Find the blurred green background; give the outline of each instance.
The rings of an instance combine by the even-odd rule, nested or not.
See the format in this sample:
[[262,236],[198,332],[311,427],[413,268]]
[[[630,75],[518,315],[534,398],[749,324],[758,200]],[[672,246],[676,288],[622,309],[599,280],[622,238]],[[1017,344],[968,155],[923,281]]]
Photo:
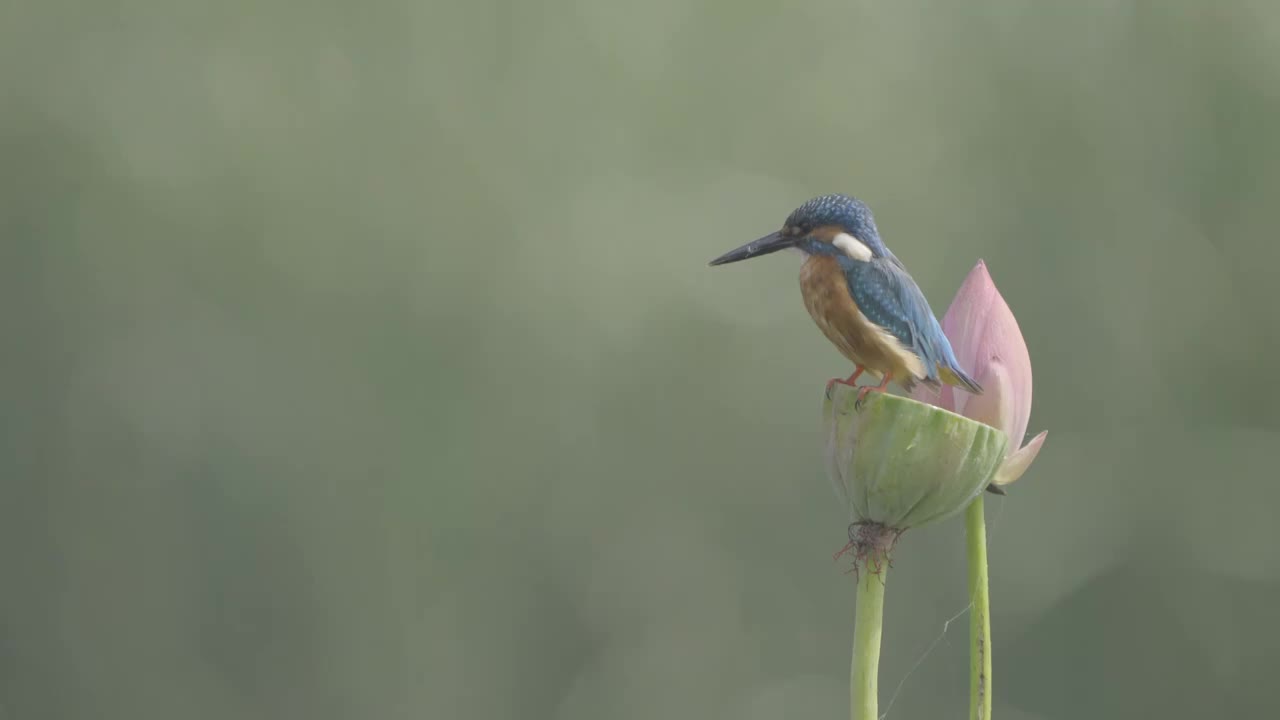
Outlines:
[[[844,541],[846,519],[823,474],[817,418],[824,381],[849,369],[805,316],[789,256],[710,271],[709,258],[778,227],[791,208],[819,193],[859,195],[941,315],[967,270],[981,256],[1021,322],[1037,372],[1031,431],[1050,430],[1044,453],[1007,499],[990,502],[996,712],[1000,718],[1273,717],[1280,599],[1278,320],[1276,202],[1280,188],[1280,7],[1268,2],[1085,2],[1051,7],[1022,2],[384,2],[46,2],[0,6],[0,568],[0,718],[844,718],[854,586],[830,556]],[[961,522],[955,520],[904,536],[889,587],[881,683],[889,718],[962,717],[966,694],[966,621],[943,625],[966,606]]]

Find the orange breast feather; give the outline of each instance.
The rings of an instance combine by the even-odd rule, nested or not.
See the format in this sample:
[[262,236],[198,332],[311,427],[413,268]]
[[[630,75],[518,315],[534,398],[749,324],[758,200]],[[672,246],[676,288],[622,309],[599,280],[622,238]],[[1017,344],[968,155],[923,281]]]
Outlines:
[[892,372],[895,378],[905,385],[923,376],[923,365],[918,357],[884,330],[870,322],[857,306],[850,293],[844,273],[835,257],[815,255],[808,258],[802,267],[800,281],[803,299],[807,310],[821,331],[847,359],[877,376]]

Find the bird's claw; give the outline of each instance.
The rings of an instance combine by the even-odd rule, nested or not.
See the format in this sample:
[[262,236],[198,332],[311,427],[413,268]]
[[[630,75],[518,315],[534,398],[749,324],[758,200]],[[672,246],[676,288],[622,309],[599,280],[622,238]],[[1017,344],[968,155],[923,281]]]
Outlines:
[[859,390],[858,395],[855,401],[855,409],[860,409],[869,393],[874,392],[882,392],[886,391],[891,378],[891,373],[886,373],[883,378],[881,383],[877,386],[862,386]]
[[854,372],[847,378],[833,378],[828,381],[825,391],[827,399],[831,399],[831,391],[835,384],[840,384],[855,388],[859,387],[856,383],[859,376],[865,371],[861,366],[856,366]]
[[855,409],[861,409],[865,402],[866,398],[871,392],[876,391],[876,388],[869,386],[864,386],[859,389],[857,397],[854,404]]

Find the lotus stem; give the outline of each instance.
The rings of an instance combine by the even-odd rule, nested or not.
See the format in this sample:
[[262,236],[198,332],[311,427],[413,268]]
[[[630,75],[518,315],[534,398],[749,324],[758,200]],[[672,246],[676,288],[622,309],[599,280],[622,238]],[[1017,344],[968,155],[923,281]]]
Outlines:
[[990,618],[988,568],[983,496],[979,495],[967,508],[965,515],[968,569],[968,584],[971,601],[970,622],[970,720],[990,720],[992,704],[992,666],[990,632]]
[[878,670],[881,645],[885,584],[889,565],[887,552],[878,557],[872,556],[859,567],[855,630],[851,671],[850,695],[852,720],[878,720]]

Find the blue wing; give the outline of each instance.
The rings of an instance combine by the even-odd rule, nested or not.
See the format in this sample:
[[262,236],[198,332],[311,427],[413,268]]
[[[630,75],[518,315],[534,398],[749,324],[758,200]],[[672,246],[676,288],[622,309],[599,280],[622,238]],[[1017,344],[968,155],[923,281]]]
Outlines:
[[898,260],[892,256],[875,258],[867,263],[845,258],[841,258],[851,295],[861,311],[868,319],[888,332],[921,359],[925,368],[924,383],[939,385],[939,366],[945,367],[967,381],[967,377],[960,370],[951,347],[924,295]]

